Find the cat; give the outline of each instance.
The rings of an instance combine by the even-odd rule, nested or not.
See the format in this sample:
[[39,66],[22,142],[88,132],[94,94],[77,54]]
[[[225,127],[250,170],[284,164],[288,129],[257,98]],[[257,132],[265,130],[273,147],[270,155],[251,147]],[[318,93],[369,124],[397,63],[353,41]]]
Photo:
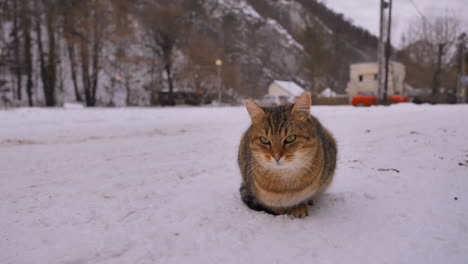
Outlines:
[[332,182],[335,170],[337,157],[337,145],[333,136],[310,112],[311,98],[309,93],[305,92],[297,98],[295,104],[273,107],[261,107],[246,98],[245,104],[251,119],[251,125],[243,135],[240,143],[238,155],[238,163],[242,176],[240,191],[243,202],[251,209],[277,215],[286,214],[296,217],[303,217],[308,216],[308,204],[313,203],[312,199],[324,192]]

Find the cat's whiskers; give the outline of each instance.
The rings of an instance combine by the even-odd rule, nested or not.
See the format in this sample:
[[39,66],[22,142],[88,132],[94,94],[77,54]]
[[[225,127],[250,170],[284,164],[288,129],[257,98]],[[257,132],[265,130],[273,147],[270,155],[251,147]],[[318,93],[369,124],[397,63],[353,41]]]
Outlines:
[[[247,174],[251,174],[254,170],[260,166],[264,167],[263,166],[262,163],[254,159],[251,159],[253,160],[249,163],[251,167],[250,168],[248,172],[247,173]],[[253,167],[252,165],[253,163]]]
[[263,157],[262,155],[255,154],[251,155],[256,159],[252,159],[254,160],[259,164],[263,166],[264,168],[266,163],[262,161],[262,157]]

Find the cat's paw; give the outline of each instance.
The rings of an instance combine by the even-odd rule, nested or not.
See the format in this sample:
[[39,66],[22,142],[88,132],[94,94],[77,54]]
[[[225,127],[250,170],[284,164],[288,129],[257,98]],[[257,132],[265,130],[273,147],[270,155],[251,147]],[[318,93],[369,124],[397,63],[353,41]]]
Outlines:
[[297,206],[289,209],[286,212],[286,214],[299,218],[305,217],[308,216],[308,208],[306,203],[304,203],[302,204]]

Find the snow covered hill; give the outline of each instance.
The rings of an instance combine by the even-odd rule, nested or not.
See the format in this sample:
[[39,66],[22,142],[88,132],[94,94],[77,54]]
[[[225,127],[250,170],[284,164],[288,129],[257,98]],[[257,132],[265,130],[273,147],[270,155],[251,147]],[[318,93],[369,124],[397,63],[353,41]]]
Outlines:
[[241,203],[238,191],[240,177],[236,162],[237,149],[240,136],[250,123],[244,108],[175,108],[153,109],[138,108],[116,109],[19,109],[0,112],[0,263],[61,263],[72,264],[105,263],[458,263],[466,263],[468,256],[468,106],[435,106],[402,104],[388,107],[357,108],[347,107],[313,107],[312,111],[336,136],[339,146],[339,160],[336,179],[331,188],[312,209],[309,218],[293,219],[287,216],[274,216],[249,210]]

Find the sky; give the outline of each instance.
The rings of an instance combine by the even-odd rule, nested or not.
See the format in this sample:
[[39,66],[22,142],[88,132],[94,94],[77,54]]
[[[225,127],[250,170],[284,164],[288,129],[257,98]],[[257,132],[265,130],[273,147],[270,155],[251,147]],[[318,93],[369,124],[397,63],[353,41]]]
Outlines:
[[[417,10],[427,17],[434,16],[446,10],[449,10],[461,18],[463,27],[467,32],[468,28],[468,3],[464,0],[393,0],[392,21],[392,43],[397,46],[400,46],[401,38],[402,34],[406,31],[407,25],[421,17]],[[379,10],[380,0],[322,0],[327,6],[337,12],[344,14],[345,17],[352,20],[354,24],[362,27],[368,30],[377,36],[379,32]]]

